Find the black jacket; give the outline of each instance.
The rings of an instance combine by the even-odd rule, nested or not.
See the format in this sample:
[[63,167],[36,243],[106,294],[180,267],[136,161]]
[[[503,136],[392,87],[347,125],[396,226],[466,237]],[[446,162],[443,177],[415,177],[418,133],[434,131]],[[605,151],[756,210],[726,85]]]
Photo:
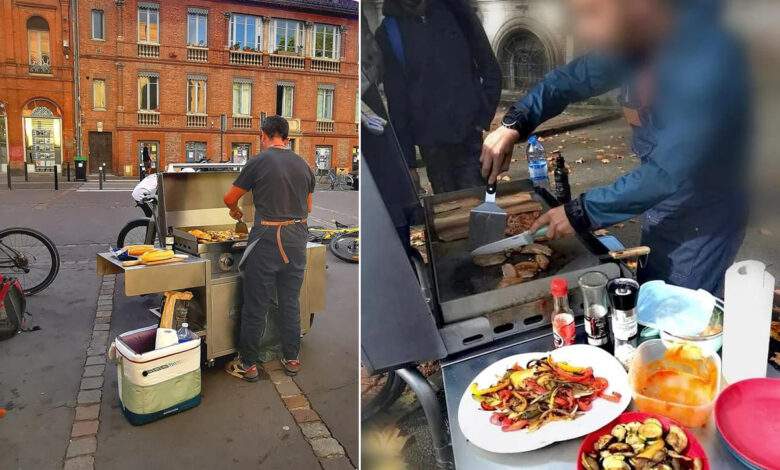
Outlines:
[[[463,142],[472,132],[489,128],[499,102],[501,90],[501,71],[483,28],[472,8],[463,0],[428,0],[425,16],[417,16],[404,10],[394,0],[387,0],[383,7],[384,20],[376,32],[376,38],[383,55],[384,69],[384,88],[388,103],[389,113],[410,162],[414,159],[414,145],[437,145]],[[394,50],[388,35],[388,17],[393,17],[398,25],[403,47],[403,58]]]

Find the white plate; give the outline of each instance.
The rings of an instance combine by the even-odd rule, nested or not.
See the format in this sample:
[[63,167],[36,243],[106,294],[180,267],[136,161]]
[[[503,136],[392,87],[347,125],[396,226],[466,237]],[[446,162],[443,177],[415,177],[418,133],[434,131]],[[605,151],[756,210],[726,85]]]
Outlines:
[[608,393],[617,392],[621,394],[621,399],[617,404],[604,399],[594,399],[592,409],[573,421],[556,421],[546,424],[536,431],[525,431],[503,432],[499,426],[490,423],[491,412],[482,410],[479,403],[473,399],[468,388],[464,391],[459,407],[458,418],[460,428],[467,440],[478,447],[493,453],[519,453],[538,449],[553,443],[583,436],[599,429],[619,416],[628,406],[631,400],[631,392],[626,371],[617,359],[602,349],[587,345],[572,345],[549,352],[526,353],[510,356],[496,362],[482,371],[469,384],[476,382],[481,390],[495,384],[506,371],[517,363],[524,367],[530,360],[545,357],[549,354],[556,361],[564,361],[575,366],[592,367],[595,376],[607,379],[609,383]]

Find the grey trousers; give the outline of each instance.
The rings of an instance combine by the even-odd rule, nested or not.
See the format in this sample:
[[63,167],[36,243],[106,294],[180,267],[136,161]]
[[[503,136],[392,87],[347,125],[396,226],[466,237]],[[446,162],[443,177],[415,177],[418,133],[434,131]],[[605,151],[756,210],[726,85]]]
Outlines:
[[284,248],[290,263],[284,263],[276,243],[274,227],[264,229],[252,251],[248,254],[244,267],[243,294],[243,303],[239,331],[239,341],[238,352],[246,365],[258,362],[260,351],[260,342],[265,333],[269,308],[277,299],[279,319],[278,324],[283,356],[289,360],[298,358],[300,347],[300,316],[299,297],[306,265],[306,252],[307,230],[305,225],[297,224],[282,228]]
[[432,146],[420,146],[420,152],[426,166],[426,172],[434,193],[438,194],[486,185],[481,175],[481,165],[479,161],[482,145],[481,135],[475,131],[472,135],[463,142],[455,144],[443,144]]

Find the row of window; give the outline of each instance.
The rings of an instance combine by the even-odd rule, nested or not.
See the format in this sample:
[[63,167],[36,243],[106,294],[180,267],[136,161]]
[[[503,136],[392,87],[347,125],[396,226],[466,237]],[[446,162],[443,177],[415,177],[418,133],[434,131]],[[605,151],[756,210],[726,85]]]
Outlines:
[[[138,109],[142,111],[159,112],[159,75],[155,73],[144,73],[138,76]],[[187,79],[187,106],[186,113],[191,114],[206,114],[207,77],[197,75],[190,75]],[[232,115],[238,117],[251,117],[252,88],[253,82],[248,79],[234,79],[232,86]],[[295,87],[293,82],[282,81],[276,84],[276,114],[288,118],[293,118],[293,104]],[[333,121],[334,85],[323,84],[318,86],[317,95],[317,121]],[[94,110],[106,110],[106,81],[102,79],[92,79],[93,105]]]
[[[232,50],[253,51],[263,51],[263,25],[262,17],[244,14],[231,13],[228,28],[229,46]],[[269,49],[275,53],[289,53],[301,55],[304,51],[304,23],[296,20],[275,18],[270,21],[270,34],[271,42]],[[312,27],[313,57],[337,60],[340,56],[340,26],[316,23]],[[143,3],[138,5],[138,26],[137,39],[139,43],[150,44],[159,44],[160,17],[158,4]],[[189,8],[187,20],[187,46],[208,47],[208,11],[200,8]],[[92,10],[91,22],[92,28],[91,38],[95,40],[105,40],[105,18],[103,10]]]

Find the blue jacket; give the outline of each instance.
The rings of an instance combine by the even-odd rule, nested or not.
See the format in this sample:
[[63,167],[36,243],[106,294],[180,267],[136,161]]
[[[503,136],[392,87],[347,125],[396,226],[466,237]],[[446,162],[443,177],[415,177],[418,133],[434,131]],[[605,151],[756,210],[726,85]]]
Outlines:
[[[576,231],[587,231],[615,224],[651,210],[657,212],[657,218],[671,217],[697,224],[690,217],[712,217],[711,210],[728,214],[744,212],[743,186],[749,148],[750,128],[748,66],[738,41],[723,28],[719,16],[719,2],[715,0],[682,0],[675,30],[650,63],[650,74],[654,92],[649,107],[638,106],[641,125],[633,128],[632,149],[641,160],[641,164],[611,184],[589,190],[566,206],[566,212]],[[621,103],[628,107],[636,107],[638,99],[633,90],[642,73],[638,64],[590,53],[552,71],[531,92],[508,111],[506,120],[518,120],[516,128],[529,132],[543,122],[563,111],[568,104],[584,100],[622,86]],[[726,219],[738,225],[739,219]]]

